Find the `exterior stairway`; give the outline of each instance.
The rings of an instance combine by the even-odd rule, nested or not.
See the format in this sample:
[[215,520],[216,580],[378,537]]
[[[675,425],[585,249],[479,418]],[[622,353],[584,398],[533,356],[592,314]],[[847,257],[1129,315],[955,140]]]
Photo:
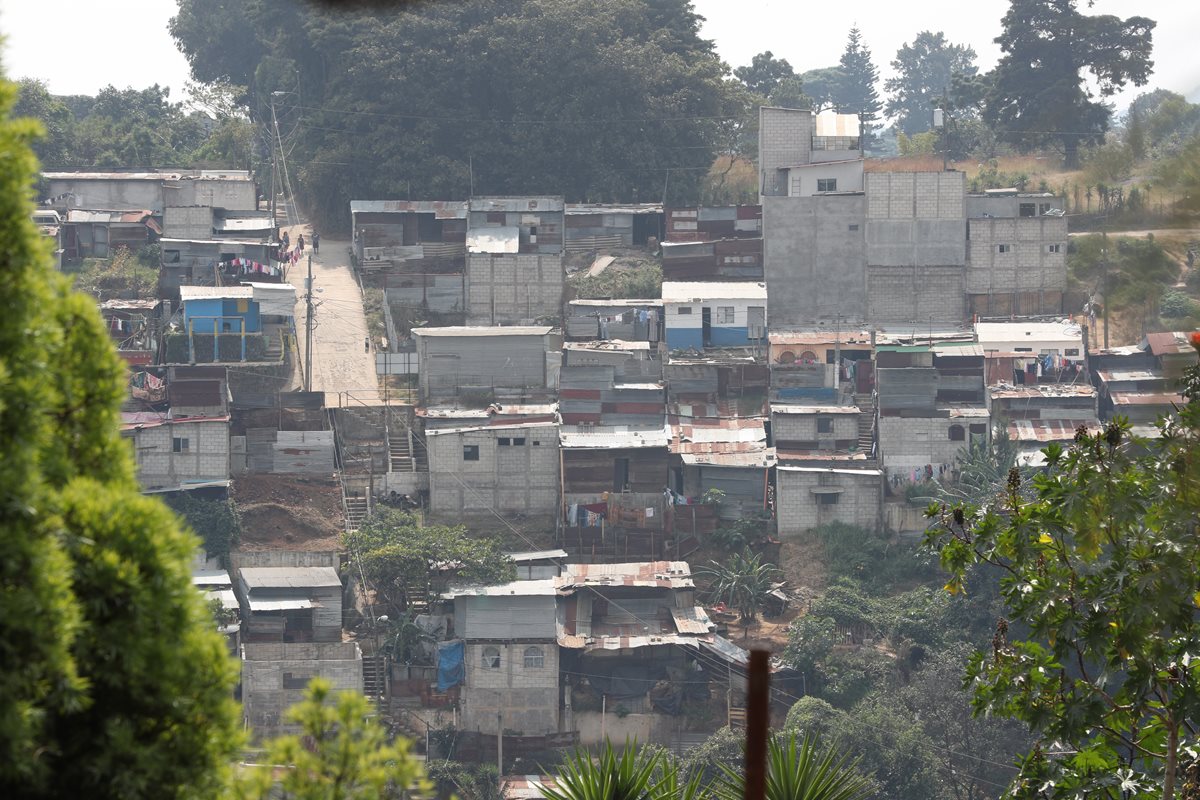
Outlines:
[[368,502],[366,496],[356,495],[346,495],[344,498],[344,509],[346,521],[346,529],[351,532],[357,531],[362,523],[369,514]]
[[854,394],[855,402],[860,410],[860,414],[858,418],[858,450],[871,458],[874,454],[875,430],[875,411],[873,394]]
[[406,428],[399,428],[389,432],[388,444],[389,464],[389,472],[416,472],[416,460],[413,453],[413,448],[409,432]]
[[387,696],[387,665],[385,656],[381,654],[377,654],[369,656],[364,656],[362,661],[363,677],[363,691],[364,695],[379,705],[383,705]]

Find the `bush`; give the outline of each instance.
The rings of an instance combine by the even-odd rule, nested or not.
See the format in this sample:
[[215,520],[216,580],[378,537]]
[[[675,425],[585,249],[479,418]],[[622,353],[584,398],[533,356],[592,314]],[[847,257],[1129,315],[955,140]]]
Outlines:
[[1198,304],[1184,293],[1177,290],[1168,290],[1162,296],[1159,307],[1161,316],[1171,318],[1177,318],[1188,317],[1196,313],[1198,309]]
[[662,269],[657,264],[633,269],[609,269],[597,276],[589,277],[585,275],[577,276],[572,282],[578,299],[633,298],[660,298],[663,278]]
[[194,532],[202,539],[205,550],[210,557],[217,557],[226,562],[231,549],[239,543],[242,531],[240,515],[232,501],[200,498],[184,492],[166,496],[166,503],[184,519]]

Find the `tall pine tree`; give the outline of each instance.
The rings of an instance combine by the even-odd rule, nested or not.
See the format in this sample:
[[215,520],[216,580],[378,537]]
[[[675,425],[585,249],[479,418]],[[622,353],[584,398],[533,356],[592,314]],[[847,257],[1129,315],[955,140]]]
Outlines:
[[870,139],[870,132],[879,120],[882,106],[876,87],[879,79],[878,70],[873,62],[871,53],[862,40],[861,30],[855,26],[850,29],[846,47],[839,62],[843,75],[843,81],[834,98],[837,110],[843,113],[858,113],[864,135],[864,147]]

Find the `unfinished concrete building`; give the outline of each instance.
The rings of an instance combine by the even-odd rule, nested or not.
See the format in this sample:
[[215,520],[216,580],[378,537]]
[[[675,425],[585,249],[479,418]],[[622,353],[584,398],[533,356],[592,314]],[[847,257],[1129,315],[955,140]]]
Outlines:
[[564,205],[562,197],[471,198],[468,215],[466,291],[468,325],[526,324],[561,315],[564,283],[563,254]]
[[482,407],[497,398],[545,397],[557,387],[557,370],[561,360],[561,336],[550,326],[471,327],[414,328],[418,359],[420,400],[423,405],[459,399]]
[[872,172],[865,175],[866,209],[866,253],[868,317],[872,323],[959,323],[963,318],[963,273],[965,262],[965,175],[960,172],[934,172],[900,173]]
[[1063,198],[1049,193],[1026,194],[1011,188],[970,195],[966,198],[969,242],[965,286],[969,314],[984,317],[1009,317],[1013,315],[1046,315],[1062,313],[1067,280],[1068,233]]
[[876,468],[847,464],[832,466],[813,466],[781,465],[776,468],[777,496],[777,526],[780,537],[789,537],[802,534],[829,523],[839,522],[874,530],[878,528],[881,518],[882,484],[881,471]]
[[559,493],[558,425],[555,421],[433,429],[425,431],[429,457],[430,513],[440,519],[463,519],[473,515],[488,515],[496,512],[554,519],[558,505]]
[[759,160],[762,213],[764,277],[770,294],[774,326],[778,329],[804,327],[823,320],[865,321],[867,315],[864,225],[867,206],[862,191],[862,159],[856,130],[849,136],[835,117],[827,130],[818,130],[818,117],[808,110],[764,107],[760,109]]
[[255,740],[261,740],[283,734],[297,733],[299,726],[286,720],[287,709],[303,700],[306,687],[312,678],[319,677],[330,682],[334,697],[340,691],[363,692],[363,656],[356,642],[308,642],[303,643],[245,643],[241,647],[242,685],[242,703],[245,722]]
[[160,170],[140,172],[97,172],[83,171],[42,173],[48,185],[48,195],[54,199],[63,198],[63,207],[97,209],[147,209],[162,215],[167,207],[204,206],[236,210],[253,210],[257,208],[257,192],[253,177],[248,170],[194,170]]

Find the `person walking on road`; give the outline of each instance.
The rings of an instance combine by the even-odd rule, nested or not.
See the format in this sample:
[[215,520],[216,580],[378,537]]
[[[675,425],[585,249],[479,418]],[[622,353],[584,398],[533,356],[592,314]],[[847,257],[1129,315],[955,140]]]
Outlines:
[[297,241],[297,245],[300,253],[303,254],[305,246],[305,243],[303,234],[299,234]]
[[369,336],[364,338],[364,352],[369,354],[370,350],[370,341]]
[[320,236],[318,232],[314,231],[311,236],[311,240],[312,248],[314,254],[318,254],[319,250]]
[[283,248],[282,248],[285,252],[290,250],[290,240],[288,232],[285,230],[282,234],[281,240]]

